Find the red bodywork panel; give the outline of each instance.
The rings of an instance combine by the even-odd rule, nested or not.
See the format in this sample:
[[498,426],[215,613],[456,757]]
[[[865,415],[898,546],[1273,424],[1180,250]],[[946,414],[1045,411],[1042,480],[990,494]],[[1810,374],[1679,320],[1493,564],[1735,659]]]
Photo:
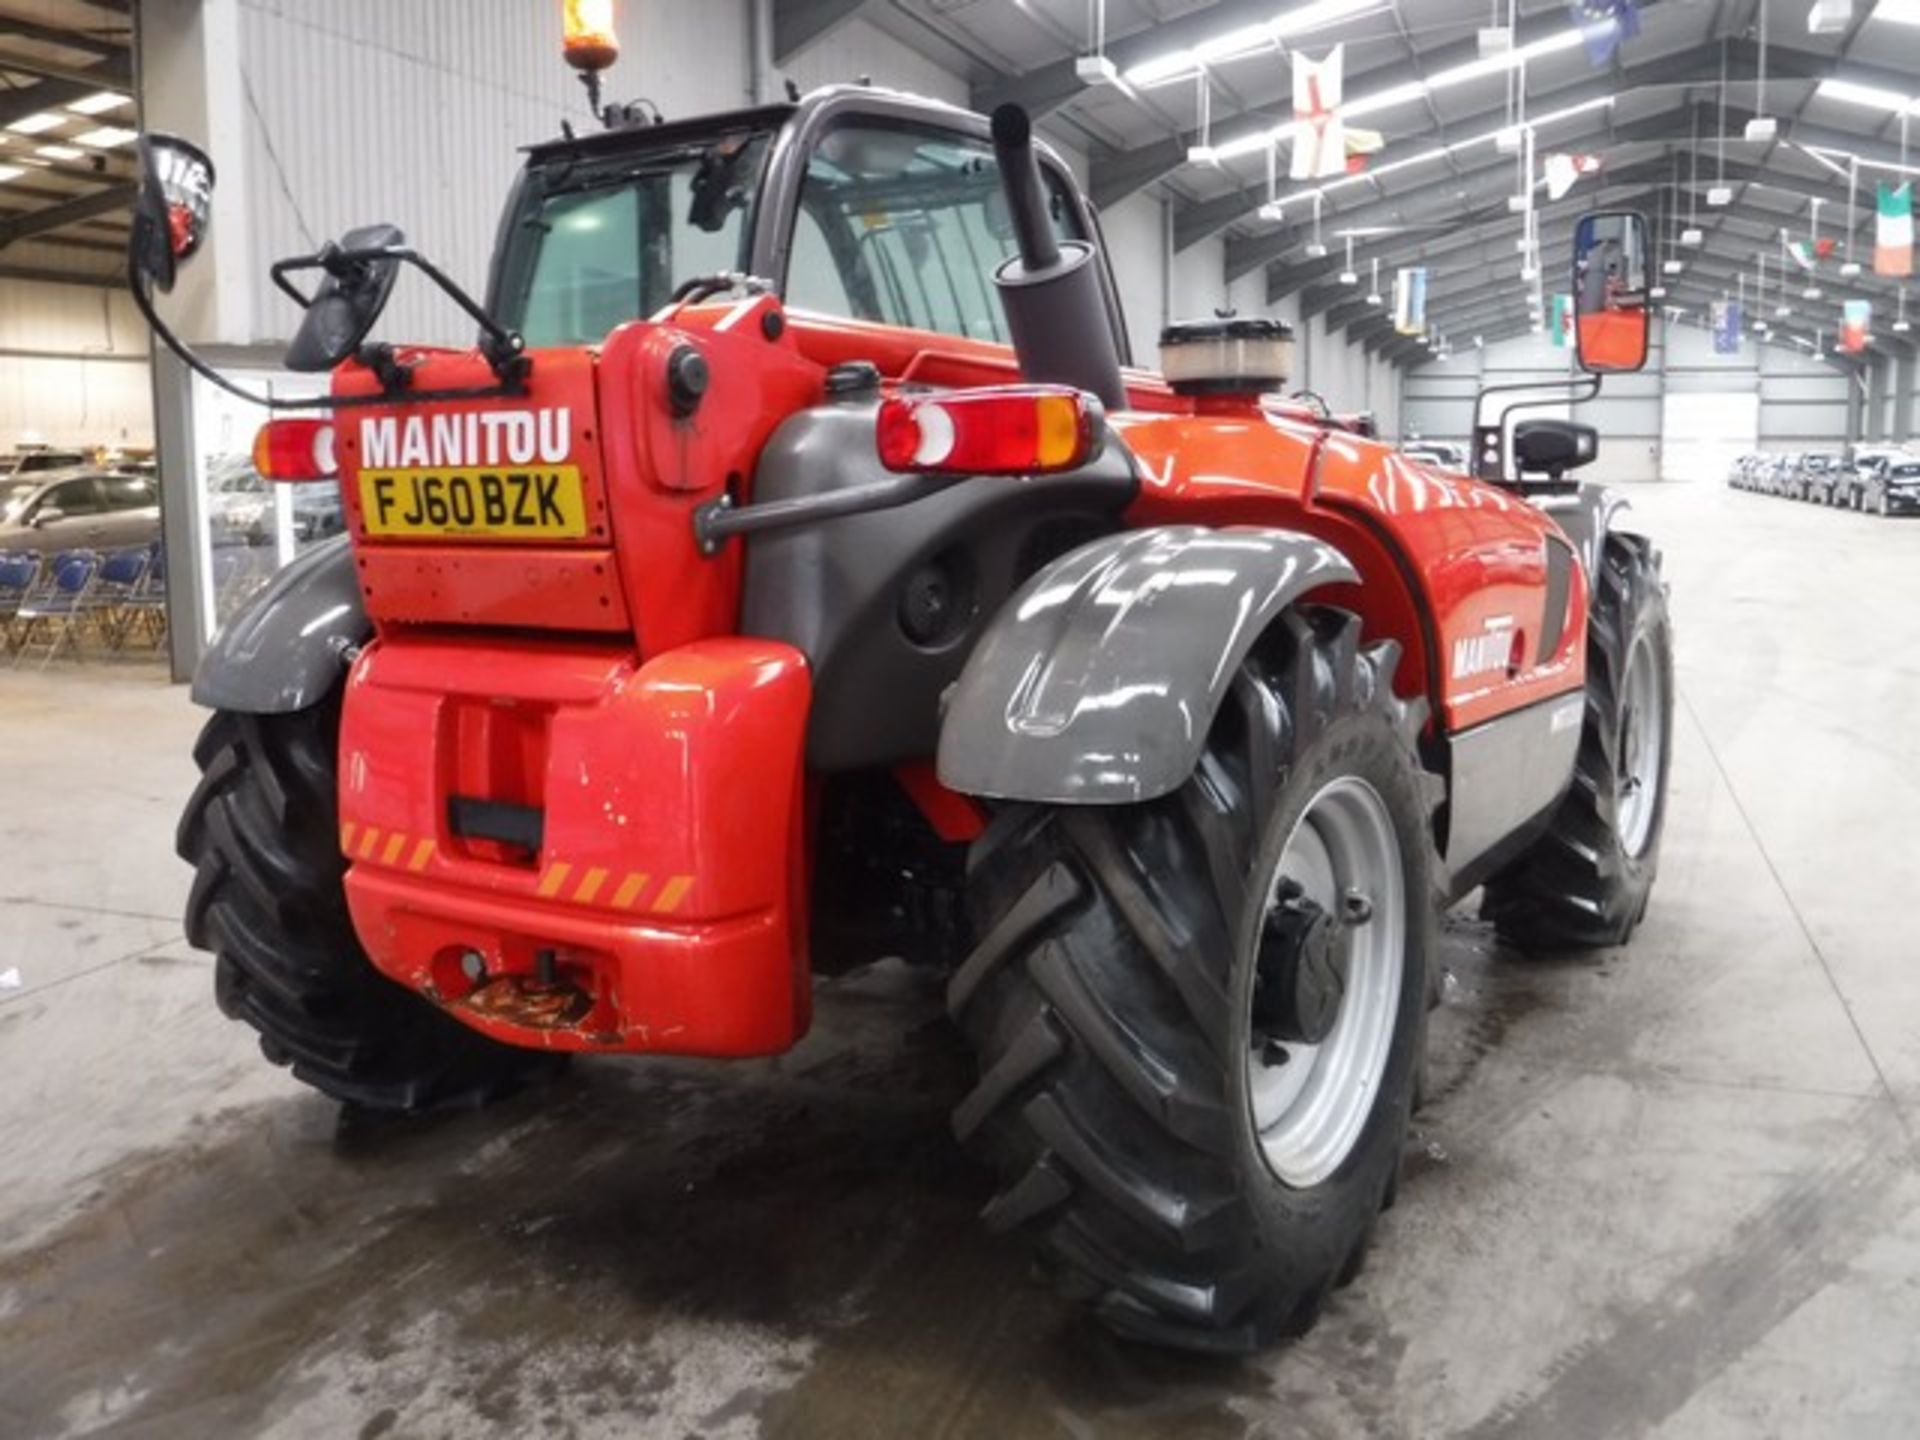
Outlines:
[[[811,689],[805,659],[788,646],[733,637],[694,642],[642,663],[625,647],[560,642],[396,637],[366,649],[350,674],[341,735],[341,847],[353,861],[345,883],[356,930],[378,968],[504,1041],[551,1048],[739,1056],[780,1052],[805,1033],[809,1012],[802,812],[804,736]],[[478,951],[488,978],[537,976],[541,949],[555,950],[556,977],[583,996],[585,1008],[571,1024],[538,1028],[475,1012],[475,984],[462,959]],[[534,807],[544,813],[544,843],[529,853],[455,835],[448,818],[452,797]]]
[[[704,556],[694,542],[693,510],[724,495],[748,502],[757,458],[778,423],[822,398],[826,371],[853,359],[874,362],[890,383],[974,387],[1018,378],[1005,346],[785,312],[768,296],[693,306],[615,330],[602,347],[536,351],[524,397],[384,404],[341,413],[342,490],[374,639],[354,666],[343,709],[340,806],[348,899],[358,934],[380,970],[500,1041],[548,1048],[738,1055],[777,1053],[802,1035],[808,1022],[806,732],[812,685],[804,656],[782,644],[736,637],[743,546]],[[1364,578],[1314,595],[1360,613],[1368,639],[1397,638],[1405,648],[1396,688],[1433,698],[1438,728],[1453,732],[1581,684],[1586,593],[1576,566],[1562,641],[1551,656],[1532,653],[1546,601],[1549,518],[1498,490],[1436,472],[1289,408],[1177,397],[1157,376],[1128,371],[1129,411],[1112,419],[1144,476],[1128,524],[1256,524],[1305,530],[1340,548]],[[581,471],[586,534],[534,543],[369,535],[359,490],[361,468],[406,468],[439,423],[456,451],[489,426]],[[984,824],[976,802],[943,789],[926,763],[894,771],[941,839],[965,842]],[[493,375],[475,352],[401,351],[418,391],[487,387]],[[685,346],[705,357],[711,383],[692,417],[675,414],[666,381],[670,358]],[[456,801],[538,816],[539,841],[527,846],[454,820]],[[349,364],[335,378],[341,394],[377,394],[372,374]]]
[[[1395,689],[1404,696],[1428,695],[1442,730],[1455,732],[1576,687],[1584,681],[1585,588],[1576,566],[1562,638],[1551,656],[1535,653],[1548,595],[1546,544],[1559,530],[1540,510],[1494,487],[1436,472],[1378,443],[1250,405],[1212,402],[1187,418],[1116,416],[1115,426],[1141,464],[1143,489],[1127,516],[1128,524],[1253,524],[1303,530],[1340,548],[1362,574],[1362,584],[1327,587],[1313,597],[1360,614],[1367,639],[1398,638],[1404,649]],[[1480,639],[1502,629],[1512,634],[1504,660],[1497,668],[1474,668],[1488,652]]]

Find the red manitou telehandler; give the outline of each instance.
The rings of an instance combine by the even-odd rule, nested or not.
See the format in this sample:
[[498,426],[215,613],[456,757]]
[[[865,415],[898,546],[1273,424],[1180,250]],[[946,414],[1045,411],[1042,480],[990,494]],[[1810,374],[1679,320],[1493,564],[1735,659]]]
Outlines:
[[[646,125],[609,106],[607,128],[534,145],[508,200],[483,301],[379,224],[273,269],[306,311],[288,366],[332,375],[327,398],[273,404],[255,461],[275,481],[338,477],[347,532],[301,555],[215,637],[193,686],[210,719],[178,847],[195,869],[186,933],[216,956],[216,1000],[301,1080],[344,1103],[404,1110],[492,1098],[571,1054],[774,1055],[806,1035],[814,977],[894,954],[945,968],[951,1016],[979,1059],[953,1128],[1002,1181],[984,1219],[1029,1241],[1064,1286],[1123,1334],[1181,1347],[1241,1351],[1302,1330],[1359,1260],[1398,1176],[1430,1007],[1438,908],[1482,889],[1482,913],[1520,947],[1615,946],[1641,919],[1658,862],[1673,686],[1658,555],[1622,526],[1619,500],[1565,476],[1594,455],[1593,431],[1561,420],[1480,429],[1475,479],[1415,462],[1283,391],[1292,341],[1279,321],[1227,316],[1166,329],[1158,373],[1134,368],[1096,213],[1017,108],[986,117],[864,85],[709,118]],[[213,166],[186,141],[149,135],[130,264],[135,291],[160,337],[213,382],[235,388],[170,334],[152,307],[206,230]],[[1645,232],[1638,215],[1583,217],[1575,264],[1599,263],[1613,364],[1645,350]],[[454,296],[479,332],[466,350],[367,339],[402,268]]]

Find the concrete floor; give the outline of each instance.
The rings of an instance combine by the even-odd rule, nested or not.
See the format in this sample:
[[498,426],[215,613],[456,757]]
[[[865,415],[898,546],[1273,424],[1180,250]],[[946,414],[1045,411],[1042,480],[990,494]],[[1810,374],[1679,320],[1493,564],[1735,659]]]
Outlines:
[[994,1436],[1911,1437],[1920,1399],[1920,1196],[1912,1130],[1920,1108],[1920,843],[1920,528],[1700,485],[1636,492],[1674,579],[1682,693],[1664,868],[1646,925],[1629,951],[1547,964],[1496,954],[1472,923],[1451,927],[1445,1005],[1435,1024],[1436,1085],[1368,1269],[1307,1340],[1250,1364],[1199,1363],[1113,1343],[1030,1283],[1022,1260],[974,1224],[984,1178],[953,1153],[945,1120],[966,1068],[925,980],[885,967],[827,988],[815,1036],[784,1061],[736,1066],[586,1062],[565,1082],[492,1111],[412,1124],[367,1123],[296,1087],[212,1006],[209,965],[177,935],[188,872],[170,854],[196,720],[183,693],[137,672],[0,673],[5,859],[0,881],[0,995],[0,1436]]

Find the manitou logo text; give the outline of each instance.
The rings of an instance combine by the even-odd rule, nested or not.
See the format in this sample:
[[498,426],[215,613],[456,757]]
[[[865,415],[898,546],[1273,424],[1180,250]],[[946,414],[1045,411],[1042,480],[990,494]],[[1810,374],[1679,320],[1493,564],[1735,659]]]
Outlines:
[[568,459],[571,441],[569,408],[487,411],[409,417],[403,422],[393,417],[368,418],[361,421],[361,465],[363,469],[451,469],[557,464]]
[[1489,618],[1485,623],[1486,633],[1454,640],[1451,652],[1451,677],[1457,681],[1497,671],[1506,672],[1513,657],[1513,641],[1512,620],[1509,615]]

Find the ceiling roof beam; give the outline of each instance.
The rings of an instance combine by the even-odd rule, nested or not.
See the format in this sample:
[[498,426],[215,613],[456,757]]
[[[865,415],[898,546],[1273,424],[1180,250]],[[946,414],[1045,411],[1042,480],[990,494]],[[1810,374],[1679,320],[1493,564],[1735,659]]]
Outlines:
[[774,0],[773,33],[773,57],[776,65],[783,64],[799,51],[825,38],[836,29],[856,18],[869,0]]
[[26,239],[84,221],[95,219],[131,205],[136,189],[131,183],[112,186],[36,210],[12,214],[0,219],[0,250]]

